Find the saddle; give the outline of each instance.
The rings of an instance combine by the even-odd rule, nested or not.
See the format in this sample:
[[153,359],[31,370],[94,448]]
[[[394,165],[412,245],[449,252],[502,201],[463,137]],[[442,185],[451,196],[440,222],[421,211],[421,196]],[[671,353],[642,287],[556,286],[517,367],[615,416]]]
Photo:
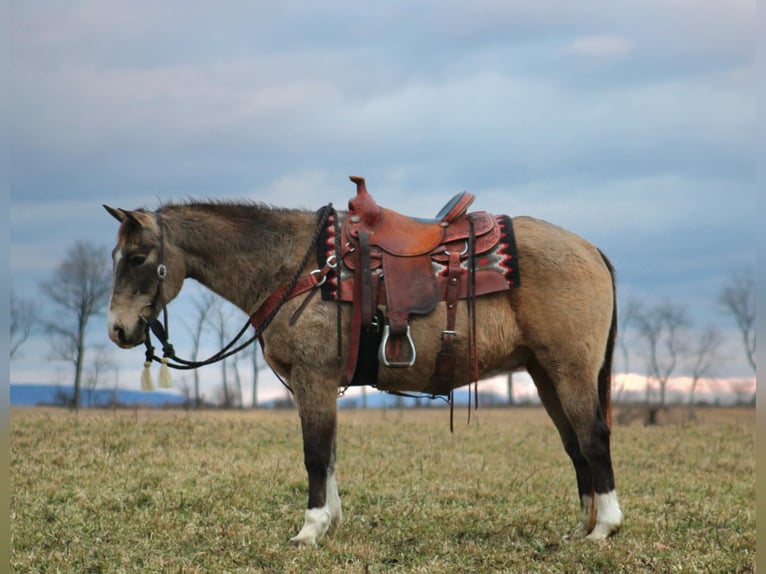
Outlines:
[[[350,177],[357,187],[356,194],[348,203],[349,213],[342,225],[340,258],[351,276],[340,282],[340,298],[353,303],[349,359],[346,369],[346,382],[354,380],[360,348],[372,346],[364,338],[379,332],[378,359],[387,368],[404,368],[413,366],[418,355],[410,333],[409,318],[414,315],[428,315],[441,300],[447,303],[447,317],[433,376],[425,392],[437,395],[447,395],[452,388],[455,363],[455,328],[458,299],[466,299],[475,326],[475,315],[472,311],[477,296],[511,288],[505,275],[496,269],[476,269],[476,257],[497,248],[501,238],[501,230],[496,217],[484,211],[466,213],[476,196],[467,192],[455,194],[433,219],[421,219],[407,216],[378,205],[367,190],[364,177]],[[473,329],[468,333],[475,376],[478,377]]]

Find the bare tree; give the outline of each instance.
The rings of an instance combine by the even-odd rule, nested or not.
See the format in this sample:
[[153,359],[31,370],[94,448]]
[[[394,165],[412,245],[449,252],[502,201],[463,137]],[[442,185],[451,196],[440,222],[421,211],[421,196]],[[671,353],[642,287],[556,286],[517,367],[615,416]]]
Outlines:
[[58,320],[45,322],[46,330],[52,338],[53,358],[71,362],[74,367],[74,384],[73,407],[79,409],[82,372],[86,345],[85,341],[88,323],[93,316],[103,312],[109,296],[111,284],[111,271],[106,249],[98,247],[84,241],[78,241],[70,250],[49,281],[41,283],[41,289],[62,312],[55,314]]
[[690,350],[690,370],[692,378],[689,393],[689,407],[693,408],[696,390],[700,380],[709,375],[711,370],[720,359],[719,352],[723,340],[720,331],[716,328],[711,326],[700,333],[696,341]]
[[174,386],[184,398],[184,407],[187,409],[194,406],[193,389],[191,384],[186,376],[174,377]]
[[755,281],[752,269],[748,268],[746,270],[734,275],[728,285],[724,287],[719,296],[719,301],[726,313],[734,319],[741,333],[747,359],[752,369],[756,371],[756,341],[755,322],[756,314],[755,291]]
[[252,380],[252,408],[257,408],[258,403],[257,400],[257,396],[259,377],[259,373],[265,364],[259,361],[258,357],[262,352],[258,343],[253,343],[251,350],[252,372],[253,377]]
[[[228,326],[230,317],[227,305],[221,300],[216,300],[212,313],[211,320],[219,342],[220,348],[224,348],[229,341],[230,337],[230,331]],[[230,386],[228,377],[230,361],[228,359],[220,361],[221,369],[221,386],[220,399],[221,405],[225,408],[231,408],[237,405],[237,395]],[[235,373],[235,380],[239,373]],[[234,383],[238,385],[238,380]]]
[[[752,395],[752,381],[745,379],[738,379],[730,381],[730,390],[735,394],[735,404],[739,406],[747,403],[748,401],[747,397]],[[752,405],[752,397],[750,401]]]
[[[192,327],[186,326],[192,337],[192,350],[191,361],[197,361],[198,360],[202,336],[204,328],[208,321],[210,313],[215,305],[215,295],[209,291],[202,291],[193,301],[195,312],[193,319],[193,323]],[[201,406],[200,385],[198,369],[193,369],[193,381],[194,379],[193,400],[194,408],[198,408]]]
[[90,367],[85,374],[84,382],[88,392],[88,406],[93,406],[94,397],[96,388],[102,381],[102,379],[106,372],[115,368],[115,364],[111,352],[111,348],[104,344],[100,344],[95,347],[95,354],[92,360]]
[[666,388],[670,377],[678,364],[680,358],[685,349],[683,341],[683,330],[691,324],[686,308],[668,301],[647,309],[638,315],[636,319],[640,334],[648,345],[648,373],[651,379],[655,380],[659,387],[659,406],[664,408],[666,400]]
[[38,321],[35,306],[31,301],[17,297],[14,289],[11,289],[10,296],[10,313],[11,317],[10,326],[10,358],[12,359],[18,351],[20,346],[30,337]]
[[[226,343],[226,315],[222,304],[219,302],[214,311],[213,321],[215,330],[218,336],[218,340],[222,349]],[[221,369],[221,383],[222,387],[221,398],[221,403],[224,408],[230,408],[232,405],[232,396],[228,387],[227,364],[226,360],[220,361]]]
[[239,408],[243,408],[244,404],[243,397],[243,392],[241,374],[239,368],[239,354],[234,354],[231,358],[231,367],[234,375],[235,391],[235,397],[236,403]]
[[[626,374],[630,374],[629,360],[630,355],[627,343],[627,334],[630,327],[635,325],[643,311],[642,303],[636,299],[629,299],[621,308],[618,314],[619,319],[618,338],[618,345],[621,351],[623,362],[623,369]],[[615,402],[620,402],[625,385],[623,381],[619,388],[615,394]]]

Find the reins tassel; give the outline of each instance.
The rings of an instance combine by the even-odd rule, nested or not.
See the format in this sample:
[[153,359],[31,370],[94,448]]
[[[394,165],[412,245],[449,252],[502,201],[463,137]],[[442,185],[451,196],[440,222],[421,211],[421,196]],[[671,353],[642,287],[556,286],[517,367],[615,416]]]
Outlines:
[[[163,388],[172,388],[172,382],[168,365],[168,357],[162,357],[161,362],[158,387]],[[146,360],[142,371],[141,380],[141,391],[153,391],[154,387],[151,375],[151,367],[152,363],[150,360]]]
[[141,379],[141,391],[151,391],[155,389],[152,382],[151,373],[150,366],[151,368],[151,361],[146,360],[144,364],[144,368],[142,372]]
[[161,364],[159,376],[159,388],[168,388],[172,387],[172,381],[171,383],[170,372],[168,366],[168,358],[164,356],[161,360]]
[[152,363],[153,356],[154,354],[150,336],[149,327],[147,324],[144,343],[146,348],[145,355],[144,369],[143,369],[141,377],[141,391],[153,391],[154,387],[152,381],[150,368]]

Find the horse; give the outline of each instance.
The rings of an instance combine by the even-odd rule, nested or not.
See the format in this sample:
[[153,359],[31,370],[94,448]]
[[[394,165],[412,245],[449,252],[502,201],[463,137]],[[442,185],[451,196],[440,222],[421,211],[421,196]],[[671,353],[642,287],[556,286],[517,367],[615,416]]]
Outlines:
[[[128,349],[147,342],[149,328],[179,293],[186,278],[192,278],[251,315],[277,295],[278,305],[270,307],[269,326],[258,333],[266,361],[293,393],[301,424],[305,467],[308,475],[308,503],[302,528],[290,541],[294,545],[314,545],[341,523],[342,509],[336,479],[337,402],[344,369],[339,353],[348,356],[350,336],[337,346],[328,343],[337,331],[349,334],[353,306],[319,297],[287,297],[284,285],[294,286],[298,276],[314,279],[312,288],[321,283],[309,254],[316,242],[318,212],[269,206],[254,202],[190,202],[162,204],[158,210],[105,208],[120,224],[113,253],[113,285],[108,309],[107,334],[117,346]],[[526,368],[574,466],[579,502],[578,520],[565,539],[604,540],[618,531],[624,519],[616,493],[610,443],[611,424],[610,403],[611,369],[617,322],[614,269],[604,253],[583,238],[553,224],[526,215],[511,218],[523,279],[517,288],[476,297],[473,310],[458,304],[455,321],[456,333],[467,333],[472,319],[476,326],[474,340],[477,377],[472,377],[469,361],[455,361],[454,389],[471,380]],[[448,310],[442,300],[431,313],[411,317],[409,335],[418,357],[407,369],[378,365],[376,385],[381,391],[414,393],[427,391]],[[458,355],[470,352],[465,336],[454,339]],[[339,220],[349,212],[337,211]]]

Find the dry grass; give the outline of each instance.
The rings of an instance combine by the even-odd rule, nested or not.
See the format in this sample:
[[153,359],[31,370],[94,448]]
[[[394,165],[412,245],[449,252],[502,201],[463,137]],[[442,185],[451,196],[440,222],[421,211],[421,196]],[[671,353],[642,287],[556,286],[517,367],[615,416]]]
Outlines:
[[699,423],[644,427],[639,424],[615,428],[613,446],[618,485],[627,522],[618,536],[601,545],[561,541],[577,519],[574,475],[549,419],[538,409],[478,411],[479,424],[463,425],[464,412],[456,412],[456,433],[450,436],[446,410],[342,412],[340,428],[338,479],[346,519],[337,532],[315,549],[295,549],[285,543],[302,525],[306,486],[297,416],[294,412],[82,412],[78,415],[58,410],[28,409],[11,411],[11,565],[14,572],[656,572],[749,572],[755,569],[755,410],[703,411]]

